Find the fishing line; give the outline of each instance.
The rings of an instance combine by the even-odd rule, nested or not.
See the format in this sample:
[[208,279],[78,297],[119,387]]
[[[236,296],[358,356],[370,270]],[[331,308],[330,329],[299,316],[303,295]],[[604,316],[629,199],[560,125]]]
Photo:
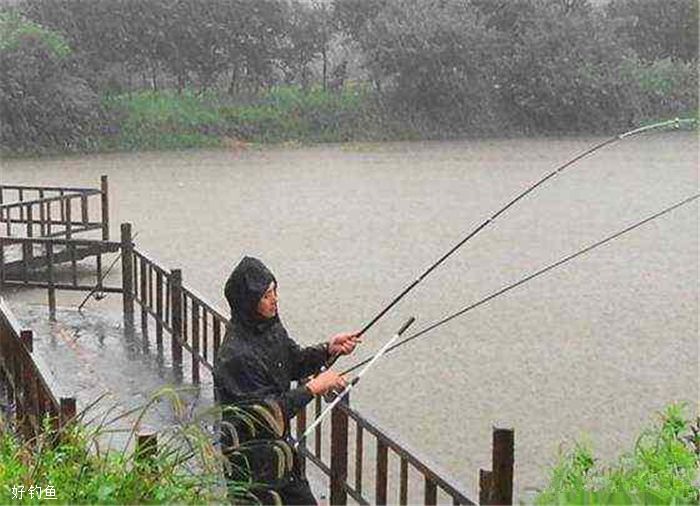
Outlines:
[[[384,350],[385,354],[437,328],[462,315],[525,283],[572,260],[633,230],[699,198],[699,193],[687,198],[613,234],[541,269],[523,278],[516,282],[506,286],[486,297],[452,314],[401,340]],[[373,356],[356,364],[342,372],[341,375],[345,375],[371,361]]]
[[556,168],[520,193],[494,214],[475,228],[427,269],[387,305],[368,323],[356,335],[361,336],[368,330],[425,278],[455,252],[515,204],[550,179],[559,174],[582,159],[607,146],[619,141],[648,131],[670,127],[680,128],[681,124],[695,124],[697,119],[677,119],[665,121],[641,127],[615,136],[603,141],[571,159]]

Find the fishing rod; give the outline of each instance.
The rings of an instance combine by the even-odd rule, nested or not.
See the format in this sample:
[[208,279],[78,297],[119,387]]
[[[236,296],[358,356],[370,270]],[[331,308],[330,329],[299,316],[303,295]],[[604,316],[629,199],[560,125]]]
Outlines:
[[[99,289],[101,288],[103,282],[109,274],[117,262],[122,256],[122,251],[120,251],[116,258],[112,262],[104,274],[100,273],[97,283],[82,301],[78,307],[78,312],[82,314],[82,308],[93,294],[95,294],[95,299],[99,301],[104,298],[104,294]],[[138,231],[132,236],[132,241],[138,236],[139,232]],[[98,291],[98,289],[101,293],[94,293]]]
[[[440,320],[388,347],[384,353],[392,351],[409,342],[414,340],[460,316],[533,279],[566,263],[633,230],[699,198],[700,194],[695,194],[615,233],[541,269],[525,277],[514,283],[508,285],[480,300]],[[370,357],[343,371],[340,375],[345,375],[371,361],[374,357]]]
[[[695,124],[697,119],[677,119],[661,122],[637,128],[610,138],[592,147],[561,165],[524,190],[494,214],[470,232],[434,263],[430,266],[387,305],[368,323],[357,333],[358,337],[363,335],[367,331],[412,290],[419,284],[434,270],[455,252],[515,204],[547,181],[582,159],[607,146],[629,137],[653,130],[669,127],[679,128],[683,124]],[[333,361],[338,357],[333,357]]]
[[361,378],[387,351],[415,321],[415,317],[410,317],[393,336],[383,345],[381,349],[370,358],[365,366],[347,385],[326,407],[296,442],[294,445],[296,449],[323,419],[357,384]]

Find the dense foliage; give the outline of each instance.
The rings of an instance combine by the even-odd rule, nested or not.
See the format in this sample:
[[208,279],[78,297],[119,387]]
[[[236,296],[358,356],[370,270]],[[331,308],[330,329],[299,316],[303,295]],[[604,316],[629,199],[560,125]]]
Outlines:
[[61,35],[47,30],[15,13],[9,12],[0,12],[0,118],[0,143],[3,148],[18,151],[28,150],[33,151],[54,147],[66,149],[78,149],[87,147],[94,135],[100,116],[99,97],[78,74],[71,59],[71,51]]
[[[247,492],[247,484],[232,482],[224,486],[222,456],[212,443],[212,436],[201,427],[201,420],[185,418],[183,406],[176,391],[167,387],[156,393],[146,405],[126,412],[116,413],[111,408],[102,414],[96,402],[80,413],[77,418],[57,432],[51,429],[51,423],[48,418],[44,420],[44,430],[32,440],[23,440],[16,435],[12,426],[0,419],[0,504],[43,504],[47,502],[61,504],[201,504],[226,502],[227,494],[232,498],[244,498]],[[156,448],[133,449],[134,434],[144,413],[163,397],[173,400],[173,409],[181,418],[180,423],[160,433]],[[116,422],[136,414],[131,429],[118,429]],[[128,449],[109,444],[116,433],[121,433],[127,438],[123,443]]]
[[[649,120],[678,115],[697,115],[698,4],[696,0],[612,0],[604,3],[581,0],[336,0],[320,3],[277,0],[22,0],[15,8],[3,10],[1,25],[23,25],[23,30],[3,29],[0,45],[0,92],[2,96],[2,148],[18,151],[55,147],[63,149],[91,149],[220,145],[227,136],[252,141],[296,139],[315,141],[366,138],[368,131],[380,138],[609,131],[625,129]],[[211,110],[211,102],[239,111],[253,106],[255,114],[217,114],[210,124],[199,117],[196,131],[182,131],[179,125],[166,143],[151,142],[164,136],[158,118],[144,118],[146,111],[162,110],[161,102],[191,104],[193,95],[203,110]],[[269,97],[283,94],[303,97],[303,104],[323,104],[320,111],[302,113],[303,128],[289,118],[289,109],[263,108]],[[119,139],[120,134],[134,130],[154,126],[147,134],[148,143]],[[348,91],[362,90],[361,100],[346,100]],[[104,117],[99,105],[107,102],[109,115]],[[336,121],[344,122],[339,128],[327,128]]]
[[595,459],[589,447],[579,444],[560,458],[559,463],[552,469],[549,486],[536,497],[536,504],[548,505],[561,504],[698,504],[700,500],[698,482],[700,467],[700,417],[693,426],[682,405],[671,405],[664,411],[659,424],[644,431],[638,438],[634,448],[631,452],[622,456],[617,463],[609,467],[602,467]]

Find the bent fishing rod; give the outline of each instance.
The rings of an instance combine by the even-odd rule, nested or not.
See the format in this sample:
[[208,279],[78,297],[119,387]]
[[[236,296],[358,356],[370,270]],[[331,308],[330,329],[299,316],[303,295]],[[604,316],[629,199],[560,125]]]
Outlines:
[[[501,208],[497,212],[477,226],[428,268],[387,305],[368,323],[357,334],[358,338],[364,334],[401,300],[449,257],[485,228],[519,201],[549,180],[584,158],[607,146],[627,138],[650,131],[670,127],[680,128],[682,124],[690,125],[696,123],[696,119],[677,119],[661,122],[641,127],[615,136],[603,141],[571,159],[559,166],[523,191]],[[333,363],[337,356],[332,359]]]
[[[403,345],[420,337],[458,317],[508,292],[513,289],[526,283],[570,261],[595,249],[625,234],[698,199],[700,194],[695,194],[617,232],[539,270],[525,277],[514,283],[508,285],[480,300],[455,312],[396,343],[383,349],[383,354],[389,353]],[[343,371],[340,375],[345,375],[373,360],[372,356]]]

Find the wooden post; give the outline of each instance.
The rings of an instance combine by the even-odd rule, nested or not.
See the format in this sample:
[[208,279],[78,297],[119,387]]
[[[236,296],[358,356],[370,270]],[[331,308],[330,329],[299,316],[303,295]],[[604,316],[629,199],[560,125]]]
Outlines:
[[[298,440],[306,430],[307,423],[307,410],[305,405],[298,413],[296,417],[296,436]],[[306,439],[300,443],[300,451],[298,452],[300,469],[303,477],[305,476],[306,458],[302,451],[306,446]]]
[[[321,459],[322,445],[322,423],[319,423],[314,430],[315,440],[314,453],[317,458]],[[314,420],[320,416],[322,409],[322,401],[320,396],[316,396],[314,404]]]
[[400,470],[400,477],[399,500],[399,504],[402,506],[408,505],[408,461],[405,457],[401,457]]
[[149,305],[148,296],[149,292],[147,284],[147,265],[145,257],[140,257],[139,274],[140,288],[139,292],[141,304],[140,303],[141,327],[144,342],[147,342],[148,338],[148,309]]
[[148,472],[155,471],[154,464],[154,459],[157,454],[157,433],[145,433],[143,434],[138,434],[136,441],[136,462],[142,466]]
[[363,426],[356,422],[356,432],[355,455],[355,488],[358,494],[362,494],[363,461],[363,453],[364,449],[363,438]]
[[144,433],[137,435],[136,449],[137,453],[137,460],[141,461],[151,458],[157,454],[157,433]]
[[131,223],[122,223],[121,228],[122,279],[123,310],[125,321],[130,323],[133,328],[134,301],[133,286],[133,249]]
[[212,319],[213,323],[213,357],[215,362],[218,352],[221,342],[221,329],[219,320],[216,316]]
[[[339,406],[332,410],[331,415],[331,451],[330,474],[330,504],[337,505],[347,505],[347,493],[345,487],[347,481],[348,463],[348,414]],[[346,397],[339,402],[347,405],[348,401]]]
[[182,309],[182,273],[180,269],[173,269],[170,276],[171,294],[171,321],[172,329],[171,350],[173,365],[178,368],[182,366],[182,342],[183,332]]
[[493,434],[492,481],[493,501],[495,504],[506,505],[512,504],[513,481],[514,455],[514,431],[511,429],[505,429],[493,428]]
[[26,233],[27,237],[33,237],[33,227],[34,223],[33,216],[33,212],[31,204],[26,206],[27,208],[27,216]]
[[424,502],[425,506],[432,506],[437,504],[437,485],[430,478],[426,476],[425,479]]
[[480,469],[479,474],[479,504],[484,506],[494,504],[492,500],[492,472],[484,469]]
[[83,226],[87,228],[89,219],[88,212],[88,197],[84,192],[81,196],[80,204],[81,212],[81,219]]
[[388,462],[388,448],[386,444],[379,439],[377,439],[376,468],[376,479],[375,500],[375,504],[380,505],[387,505]]
[[33,352],[33,331],[29,329],[25,329],[20,331],[20,340],[27,350],[31,353]]
[[76,399],[73,397],[66,398],[60,398],[60,408],[59,421],[60,427],[63,427],[69,422],[76,416]]
[[5,270],[4,244],[4,241],[2,237],[0,237],[0,292],[4,292],[4,283],[6,275]]
[[[27,206],[27,220],[26,233],[28,238],[33,238],[33,214],[31,204]],[[28,260],[31,262],[34,257],[33,244],[29,243],[27,249]]]
[[47,225],[47,236],[50,236],[52,233],[52,223],[53,219],[52,214],[52,207],[53,201],[50,201],[46,203]]
[[191,352],[192,360],[192,382],[195,384],[199,384],[200,380],[200,371],[199,369],[200,365],[199,358],[200,342],[199,344],[200,336],[199,328],[200,326],[199,322],[200,308],[199,303],[193,300],[192,303],[192,314],[191,331],[192,339],[191,344],[192,354]]
[[65,235],[67,239],[72,239],[72,199],[69,195],[64,201],[65,209]]
[[101,175],[101,211],[102,233],[102,240],[107,241],[109,240],[109,209],[108,186],[108,179],[107,175]]
[[49,314],[50,320],[54,321],[56,317],[56,295],[54,283],[54,267],[53,244],[49,242],[46,246],[48,277],[48,292]]
[[[40,236],[44,237],[47,235],[45,221],[46,221],[45,204],[44,202],[39,202],[40,222]],[[38,193],[39,195],[39,199],[42,200],[44,199],[44,191],[40,189]]]
[[163,277],[161,272],[159,269],[156,273],[156,342],[158,350],[162,351],[163,324],[164,315],[163,306]]

